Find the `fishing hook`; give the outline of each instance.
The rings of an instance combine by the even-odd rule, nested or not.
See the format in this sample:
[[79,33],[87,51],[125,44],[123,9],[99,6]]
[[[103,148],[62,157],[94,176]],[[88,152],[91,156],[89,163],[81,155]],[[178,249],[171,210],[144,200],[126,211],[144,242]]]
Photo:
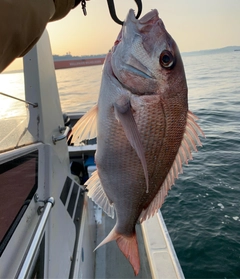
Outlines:
[[[123,21],[119,20],[119,19],[116,14],[114,2],[114,0],[107,0],[109,11],[112,18],[117,24],[123,25]],[[142,4],[141,0],[134,0],[136,3],[138,8],[138,12],[136,16],[137,20],[140,16],[142,11]]]

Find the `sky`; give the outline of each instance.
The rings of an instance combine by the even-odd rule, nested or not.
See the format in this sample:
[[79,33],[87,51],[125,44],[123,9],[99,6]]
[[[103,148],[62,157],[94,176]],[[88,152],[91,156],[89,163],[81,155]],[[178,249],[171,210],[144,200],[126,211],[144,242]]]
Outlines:
[[[143,10],[142,15],[155,8],[159,11],[159,16],[163,21],[167,30],[176,41],[181,52],[219,48],[227,46],[240,46],[240,0],[142,0]],[[115,23],[111,18],[108,9],[107,0],[91,0],[87,2],[87,16],[84,16],[80,5],[74,9],[64,18],[58,21],[49,23],[47,29],[50,37],[52,50],[53,54],[64,55],[69,52],[73,55],[78,55],[105,54],[112,46],[120,30],[121,26]],[[137,9],[137,7],[134,0],[114,0],[117,15],[123,21],[130,8]],[[9,67],[8,70],[12,70],[21,68],[21,61],[19,60]]]

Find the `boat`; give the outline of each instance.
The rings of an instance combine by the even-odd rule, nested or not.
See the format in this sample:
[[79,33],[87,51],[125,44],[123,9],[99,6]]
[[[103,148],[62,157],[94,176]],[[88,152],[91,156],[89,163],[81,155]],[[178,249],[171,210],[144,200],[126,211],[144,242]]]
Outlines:
[[[71,127],[82,116],[81,112],[68,114],[63,117],[61,109],[54,66],[48,34],[46,30],[38,43],[24,58],[25,98],[27,105],[27,112],[25,116],[10,118],[0,122],[1,133],[0,162],[0,278],[129,278],[135,278],[134,273],[128,261],[118,249],[116,242],[111,242],[93,252],[98,243],[104,238],[113,226],[114,220],[104,214],[87,196],[86,190],[83,185],[86,180],[96,168],[93,158],[96,150],[96,140],[87,141],[79,146],[69,146],[66,139]],[[185,278],[160,211],[153,217],[137,226],[137,230],[141,262],[141,269],[139,274],[136,278]]]
[[104,63],[105,57],[107,55],[101,55],[81,56],[72,56],[69,52],[68,54],[61,56],[57,55],[53,55],[55,69],[60,69],[78,67],[93,66],[97,65],[101,65]]

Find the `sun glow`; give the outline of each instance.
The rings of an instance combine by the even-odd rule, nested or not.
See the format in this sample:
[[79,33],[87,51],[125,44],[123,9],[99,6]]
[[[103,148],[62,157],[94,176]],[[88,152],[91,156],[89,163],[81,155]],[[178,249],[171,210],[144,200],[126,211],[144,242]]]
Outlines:
[[[25,100],[24,87],[24,80],[23,73],[18,73],[10,74],[4,73],[6,74],[0,74],[0,92]],[[20,116],[26,115],[26,104],[6,96],[4,96],[0,94],[0,119],[2,119],[22,115]]]

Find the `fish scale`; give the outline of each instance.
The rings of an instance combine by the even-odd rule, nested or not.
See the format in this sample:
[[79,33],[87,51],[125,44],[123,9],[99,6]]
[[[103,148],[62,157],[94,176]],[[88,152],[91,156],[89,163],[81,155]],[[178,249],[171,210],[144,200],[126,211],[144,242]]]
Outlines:
[[196,118],[188,109],[187,94],[187,85],[183,65],[179,51],[175,42],[166,30],[163,23],[159,17],[157,10],[153,10],[139,20],[135,18],[133,10],[130,10],[112,51],[106,56],[103,72],[99,97],[97,105],[81,118],[74,127],[72,133],[75,144],[89,137],[97,136],[97,151],[95,157],[97,170],[86,183],[88,190],[88,196],[100,206],[112,218],[116,212],[116,224],[107,237],[100,243],[96,249],[110,241],[116,240],[119,248],[129,261],[136,276],[140,269],[140,262],[135,227],[138,220],[142,222],[153,215],[161,207],[168,192],[182,171],[182,165],[192,158],[191,152],[197,150],[196,146],[201,144],[198,135],[203,134],[200,128],[195,122]]

